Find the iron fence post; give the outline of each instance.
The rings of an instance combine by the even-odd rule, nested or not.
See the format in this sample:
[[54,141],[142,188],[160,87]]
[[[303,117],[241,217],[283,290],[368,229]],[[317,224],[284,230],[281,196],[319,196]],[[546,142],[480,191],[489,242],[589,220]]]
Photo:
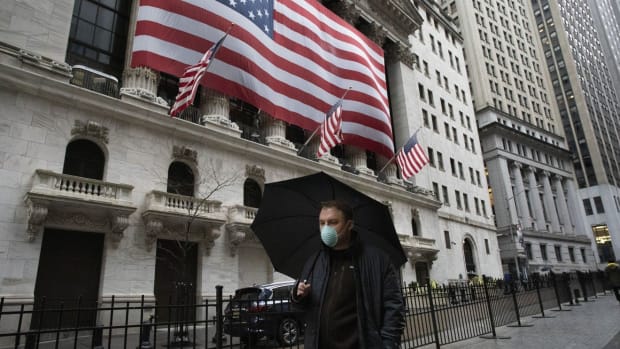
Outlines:
[[487,277],[484,275],[482,275],[483,285],[487,308],[492,329],[492,336],[485,336],[487,335],[480,336],[480,338],[491,339],[510,339],[510,337],[498,336],[497,337],[495,326],[495,322],[492,309],[491,302],[487,285]]
[[440,345],[438,327],[437,320],[433,300],[432,289],[431,285],[430,278],[427,278],[426,283],[427,289],[427,293],[429,301],[430,310],[433,329],[433,331],[435,342],[435,347],[440,349]]
[[520,315],[519,307],[517,299],[517,288],[516,283],[513,279],[510,283],[512,283],[512,285],[510,286],[513,303],[514,308],[517,320],[517,325],[509,325],[509,327],[531,327],[534,325],[528,324],[522,324],[521,320]]
[[216,287],[216,332],[215,336],[216,340],[216,349],[221,349],[223,344],[222,338],[223,326],[223,296],[222,298],[223,286],[218,284]]

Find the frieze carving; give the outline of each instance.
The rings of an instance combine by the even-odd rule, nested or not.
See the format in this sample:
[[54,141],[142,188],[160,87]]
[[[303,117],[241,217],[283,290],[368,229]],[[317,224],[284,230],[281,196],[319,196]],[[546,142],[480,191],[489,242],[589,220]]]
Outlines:
[[71,131],[71,135],[73,136],[77,135],[91,137],[101,140],[103,143],[108,144],[108,135],[109,131],[107,127],[103,126],[98,123],[92,121],[84,122],[80,120],[75,120],[74,126]]
[[194,150],[188,147],[182,146],[175,146],[177,145],[173,146],[173,156],[175,159],[184,160],[188,161],[194,164],[197,164],[197,151]]
[[401,43],[390,43],[386,49],[386,59],[393,61],[399,61],[408,66],[408,67],[413,69],[416,63],[416,56],[410,51],[410,46],[406,46]]
[[265,180],[265,171],[262,167],[255,165],[246,165],[246,177],[249,177],[261,180],[263,183]]
[[336,2],[332,2],[326,6],[333,12],[350,24],[354,26],[358,23],[360,18],[361,12],[354,4],[348,1],[338,1]]
[[48,214],[48,207],[40,203],[35,203],[29,200],[27,200],[26,204],[27,208],[28,224],[27,230],[28,236],[28,240],[31,242],[35,240],[36,236],[42,232],[44,227],[44,223]]
[[94,219],[85,214],[81,213],[56,213],[52,215],[46,220],[51,224],[58,226],[74,226],[87,228],[92,230],[103,231],[107,230],[108,224],[108,220],[104,218],[102,219]]

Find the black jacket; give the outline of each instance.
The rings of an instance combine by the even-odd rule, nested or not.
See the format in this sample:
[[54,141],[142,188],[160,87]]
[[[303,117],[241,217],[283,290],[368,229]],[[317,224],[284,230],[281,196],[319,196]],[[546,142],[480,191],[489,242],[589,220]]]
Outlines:
[[[383,251],[371,246],[367,246],[355,241],[352,247],[354,260],[356,284],[358,319],[358,332],[360,336],[361,348],[365,349],[386,348],[399,348],[400,340],[404,327],[404,303],[401,291],[399,278],[394,267],[389,258]],[[311,286],[311,294],[300,300],[295,298],[297,286],[293,288],[292,301],[306,310],[306,325],[304,347],[308,349],[318,349],[318,340],[319,322],[329,271],[329,249],[325,246],[316,254],[311,256],[304,267],[301,275],[302,281],[305,277]]]

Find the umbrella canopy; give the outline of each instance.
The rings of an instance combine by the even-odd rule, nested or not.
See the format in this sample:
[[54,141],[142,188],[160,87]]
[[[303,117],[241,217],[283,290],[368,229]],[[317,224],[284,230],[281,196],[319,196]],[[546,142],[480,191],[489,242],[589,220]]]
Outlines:
[[318,218],[322,202],[335,199],[346,201],[353,209],[354,229],[358,234],[362,243],[379,247],[389,255],[396,267],[400,267],[407,259],[397,236],[388,207],[364,194],[320,171],[315,174],[288,180],[266,184],[262,201],[251,227],[263,245],[276,270],[293,278],[298,278],[305,262],[312,254],[321,248],[321,244]]

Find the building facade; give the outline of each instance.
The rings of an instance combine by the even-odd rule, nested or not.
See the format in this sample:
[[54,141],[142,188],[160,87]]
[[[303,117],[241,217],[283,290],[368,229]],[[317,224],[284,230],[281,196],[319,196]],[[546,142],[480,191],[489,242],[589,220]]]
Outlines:
[[[420,139],[464,165],[455,176],[427,166],[413,183],[400,180],[394,163],[377,176],[388,160],[346,145],[319,161],[296,153],[310,133],[275,119],[242,102],[208,90],[201,90],[194,106],[176,120],[166,115],[176,92],[176,79],[145,67],[129,68],[138,1],[117,3],[58,0],[36,8],[11,1],[11,13],[0,21],[0,97],[3,107],[0,113],[0,207],[0,294],[9,302],[29,301],[45,295],[63,298],[77,297],[78,292],[86,298],[108,301],[112,295],[134,299],[145,294],[147,301],[166,299],[175,292],[172,286],[182,282],[202,298],[214,294],[216,285],[223,285],[226,294],[247,285],[285,279],[274,270],[262,246],[249,228],[266,183],[324,171],[390,206],[400,241],[410,261],[401,268],[403,282],[420,281],[427,276],[440,282],[465,279],[468,273],[500,276],[498,243],[484,202],[486,190],[475,127],[461,127],[460,117],[441,116],[459,136],[455,139],[420,133]],[[473,118],[470,95],[458,98],[451,85],[458,85],[458,93],[465,96],[466,82],[459,38],[449,30],[445,46],[460,60],[460,68],[452,68],[447,58],[432,69],[442,70],[451,83],[444,91],[414,67],[416,49],[423,59],[437,61],[413,35],[425,20],[412,3],[396,1],[371,1],[355,5],[331,1],[331,9],[385,48],[396,149],[404,143],[415,129],[423,126],[423,113],[418,102],[418,82],[422,81],[464,115]],[[433,181],[449,187],[449,208],[433,195]],[[445,31],[444,23],[427,25],[427,33]],[[453,195],[462,189],[461,209]],[[309,144],[311,150],[318,146],[317,139]],[[472,171],[481,173],[473,182]],[[440,109],[428,109],[428,113],[440,113]]]
[[586,226],[582,204],[577,193],[571,159],[558,118],[558,112],[551,93],[549,77],[544,65],[540,43],[533,20],[530,2],[521,0],[477,0],[473,1],[442,1],[443,7],[458,24],[465,43],[465,53],[483,155],[485,161],[494,215],[498,231],[504,271],[519,276],[534,272],[581,270],[591,268],[595,263],[595,255],[591,246],[590,233]]
[[587,2],[591,12],[593,23],[598,35],[605,60],[613,83],[615,87],[616,92],[620,91],[620,1],[616,0],[607,0],[597,1],[591,0]]
[[[418,130],[418,139],[425,147],[431,164],[414,179],[416,184],[432,190],[437,200],[443,203],[438,211],[439,221],[437,241],[451,258],[441,258],[434,263],[441,269],[457,268],[461,279],[467,279],[467,275],[479,274],[481,269],[501,271],[494,257],[499,253],[496,234],[488,197],[488,190],[473,107],[463,53],[463,39],[453,24],[444,14],[438,4],[433,1],[413,1],[424,21],[421,27],[411,39],[415,62],[410,80],[415,83],[408,94],[414,108],[407,113],[422,116],[408,119],[410,134]],[[463,255],[465,268],[461,268]],[[484,268],[480,263],[489,263]],[[481,255],[487,258],[475,257]]]
[[[532,1],[536,23],[543,46],[546,66],[552,79],[553,93],[555,97],[571,154],[571,159],[575,168],[577,184],[587,217],[587,224],[591,234],[596,240],[601,263],[606,263],[608,259],[616,259],[620,252],[620,145],[617,140],[620,135],[620,100],[614,86],[612,72],[617,70],[613,57],[606,58],[602,42],[594,20],[593,12],[598,12],[598,8],[591,8],[589,2],[569,1],[550,2],[546,1]],[[612,65],[610,70],[608,64],[609,60]]]

